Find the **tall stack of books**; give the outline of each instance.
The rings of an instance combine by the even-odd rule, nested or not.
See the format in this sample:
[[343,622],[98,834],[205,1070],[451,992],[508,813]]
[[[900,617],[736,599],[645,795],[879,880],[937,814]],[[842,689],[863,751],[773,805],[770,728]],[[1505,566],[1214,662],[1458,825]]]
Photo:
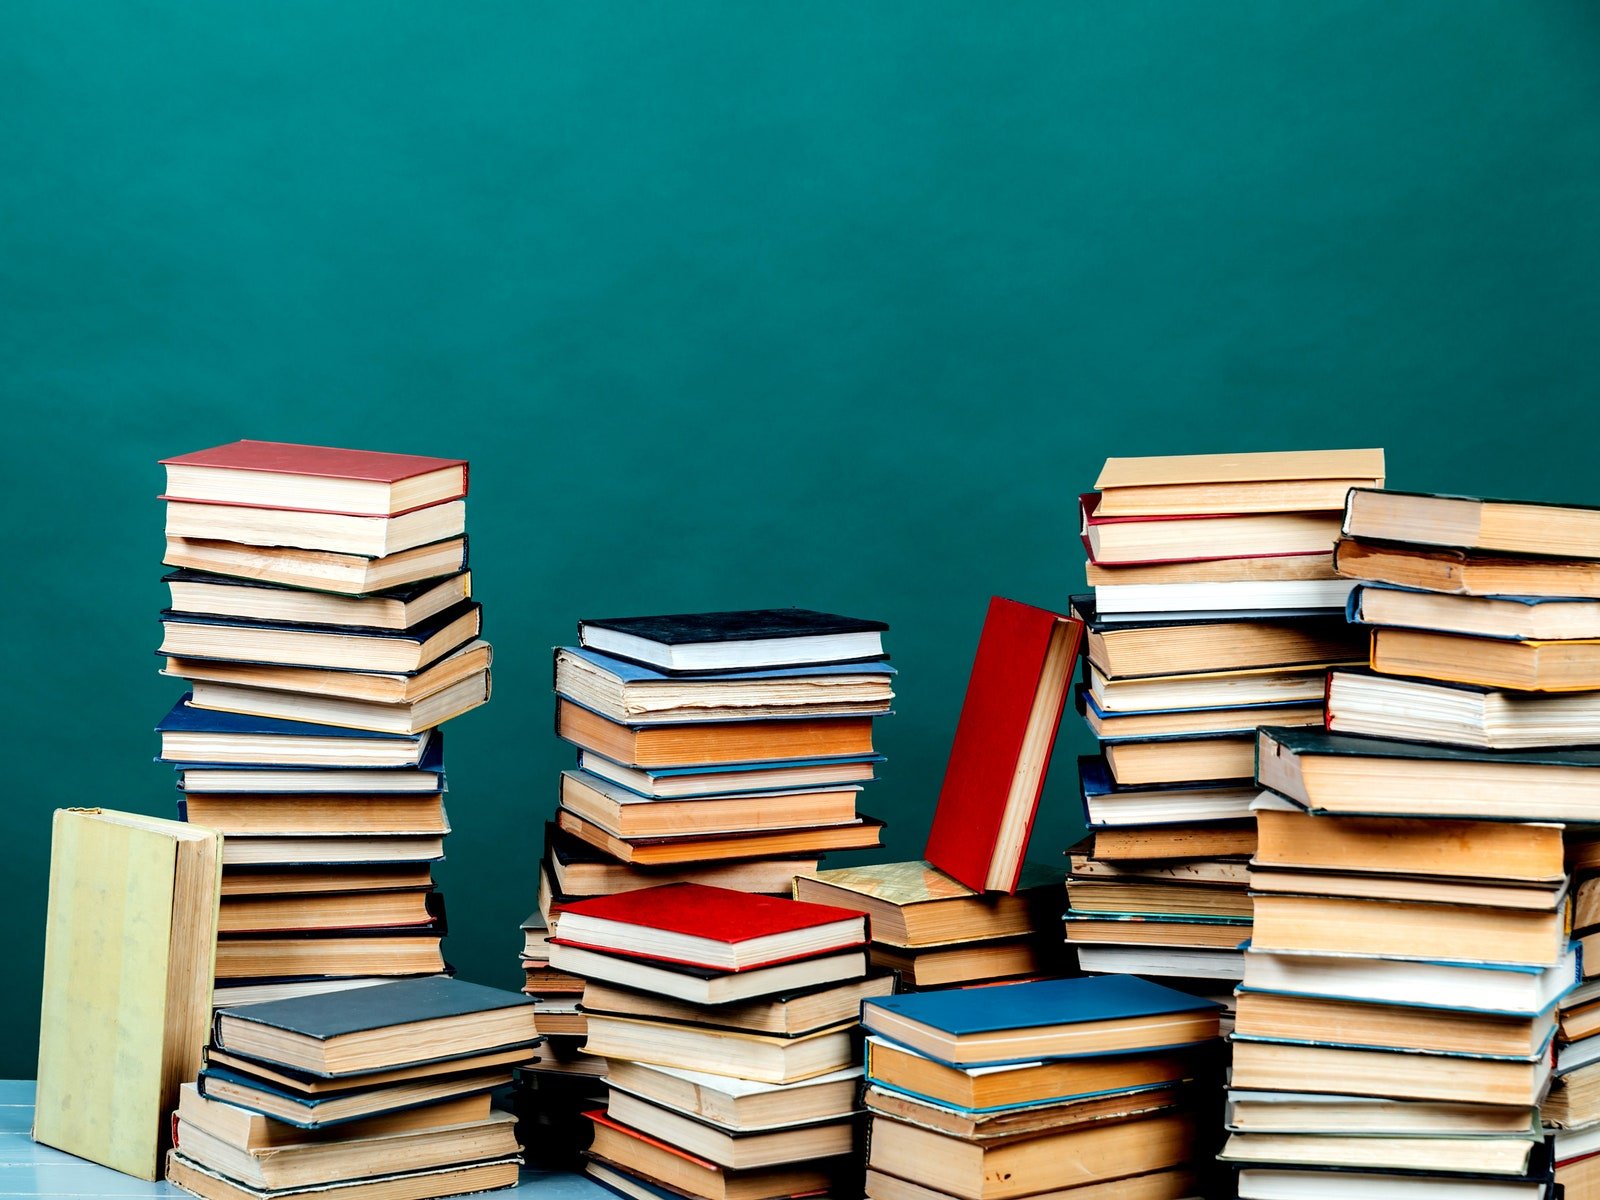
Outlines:
[[1341,1197],[1360,1193],[1505,1196],[1588,1195],[1600,1181],[1600,1133],[1583,1066],[1593,1060],[1593,986],[1580,983],[1580,944],[1592,928],[1583,881],[1595,860],[1592,835],[1563,834],[1563,823],[1600,820],[1600,750],[1575,748],[1600,744],[1600,673],[1580,667],[1600,629],[1600,511],[1358,490],[1349,497],[1336,565],[1360,584],[1349,602],[1353,619],[1371,627],[1371,671],[1337,670],[1330,676],[1327,729],[1262,729],[1258,772],[1260,845],[1252,873],[1257,925],[1238,1006],[1228,1159],[1241,1165],[1240,1195]]
[[1071,967],[1058,931],[1061,872],[1023,861],[1081,640],[1082,624],[1062,615],[994,596],[989,605],[924,860],[823,871],[794,879],[795,898],[848,908],[869,916],[872,965],[896,972],[899,990],[916,990],[1064,973]]
[[1245,864],[1255,845],[1252,814],[1255,729],[1262,725],[1321,725],[1326,670],[1361,660],[1360,639],[1345,623],[1343,607],[1352,585],[1333,570],[1343,497],[1352,486],[1382,486],[1385,465],[1381,449],[1108,459],[1093,492],[1081,497],[1082,531],[1093,595],[1073,598],[1074,611],[1088,625],[1087,663],[1077,701],[1101,752],[1079,762],[1088,839],[1072,851],[1066,932],[1084,970],[1156,976],[1223,998],[1243,972],[1241,945],[1250,937],[1251,913]]
[[447,978],[400,981],[337,993],[304,996],[219,1011],[199,1079],[182,1087],[166,1174],[172,1182],[208,1200],[264,1200],[322,1194],[425,1200],[509,1186],[517,1180],[520,1159],[512,1115],[492,1109],[491,1092],[509,1081],[512,1065],[529,1057],[534,1039],[531,1004],[525,997]]
[[682,882],[575,902],[563,911],[551,949],[552,964],[585,977],[586,1050],[608,1060],[608,1104],[590,1114],[595,1126],[589,1174],[630,1196],[657,1190],[711,1200],[732,1196],[766,1200],[821,1191],[837,1185],[853,1167],[860,1063],[856,1026],[862,1000],[889,995],[890,977],[867,975],[865,918],[848,910]]
[[490,655],[466,565],[465,510],[468,465],[461,460],[245,441],[165,460],[170,607],[162,613],[164,672],[191,687],[160,724],[161,758],[177,772],[181,816],[226,834],[216,973],[218,1006],[371,984],[386,978],[441,972],[442,909],[431,878],[446,832],[443,722],[488,700]]
[[1133,978],[1101,977],[1027,982],[890,997],[865,1003],[862,1018],[868,1033],[866,1103],[871,1115],[865,1194],[873,1200],[997,1200],[1044,1195],[1071,1200],[1176,1200],[1198,1194],[1207,1165],[1198,1154],[1197,1125],[1185,1082],[1220,1029],[1217,1005],[1157,984]]

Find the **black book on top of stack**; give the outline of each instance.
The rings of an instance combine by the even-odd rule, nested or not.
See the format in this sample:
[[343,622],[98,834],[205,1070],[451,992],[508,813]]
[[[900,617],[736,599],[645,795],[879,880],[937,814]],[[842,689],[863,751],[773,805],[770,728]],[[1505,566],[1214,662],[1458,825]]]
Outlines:
[[226,834],[216,996],[218,1006],[370,984],[389,978],[442,972],[443,907],[431,875],[448,832],[442,723],[487,701],[491,648],[481,640],[481,609],[471,596],[464,530],[467,464],[461,460],[246,441],[165,460],[170,607],[162,613],[164,673],[185,680],[191,689],[161,722],[162,756],[177,772],[182,817]]
[[511,1114],[493,1110],[492,1092],[510,1081],[513,1065],[530,1059],[535,1041],[531,1002],[522,996],[447,978],[396,981],[342,992],[301,996],[218,1012],[199,1081],[184,1085],[175,1122],[175,1147],[168,1156],[168,1179],[209,1200],[262,1200],[326,1191],[353,1196],[401,1196],[422,1200],[509,1186],[517,1181],[520,1151]]

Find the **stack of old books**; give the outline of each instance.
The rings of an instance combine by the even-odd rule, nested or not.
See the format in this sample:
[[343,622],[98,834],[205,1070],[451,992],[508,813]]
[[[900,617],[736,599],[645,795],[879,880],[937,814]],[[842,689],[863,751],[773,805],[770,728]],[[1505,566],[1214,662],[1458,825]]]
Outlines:
[[1197,1195],[1205,1169],[1199,1124],[1186,1083],[1219,1035],[1218,1006],[1148,981],[1117,976],[1028,982],[890,997],[865,1003],[861,1017],[868,1032],[866,1104],[871,1114],[865,1193],[874,1200],[1001,1200],[1042,1194],[1074,1200],[1107,1197],[1166,1200]]
[[590,1115],[595,1125],[589,1174],[633,1196],[663,1187],[669,1192],[712,1200],[733,1195],[756,1200],[812,1193],[834,1186],[854,1164],[859,1063],[857,1020],[862,1000],[889,995],[890,979],[867,975],[865,918],[847,910],[683,882],[574,902],[563,911],[551,948],[551,964],[585,978],[586,1052],[606,1058],[609,1101]]
[[443,722],[486,702],[491,648],[480,639],[480,608],[471,598],[464,531],[467,464],[459,460],[246,441],[165,460],[170,607],[162,613],[165,671],[191,686],[161,723],[162,759],[176,769],[184,818],[226,833],[217,971],[219,1006],[442,971],[442,914],[430,874],[446,833]]
[[1581,980],[1579,943],[1591,933],[1593,841],[1561,826],[1600,820],[1600,750],[1597,696],[1600,672],[1583,668],[1600,628],[1600,510],[1356,490],[1349,499],[1336,565],[1361,584],[1351,598],[1351,615],[1371,630],[1371,671],[1334,671],[1329,685],[1328,730],[1263,729],[1260,746],[1260,847],[1252,872],[1257,924],[1239,1002],[1228,1159],[1241,1164],[1242,1196],[1395,1194],[1525,1196],[1589,1194],[1600,1178],[1592,1075],[1595,989]]
[[534,1037],[531,1002],[519,995],[445,978],[431,978],[262,1003],[218,1012],[200,1079],[182,1088],[166,1170],[170,1181],[209,1200],[261,1200],[323,1194],[424,1200],[510,1186],[518,1179],[519,1149],[511,1114],[493,1111],[490,1093],[510,1080],[512,1065],[530,1058]]
[[1222,996],[1239,977],[1251,918],[1245,863],[1253,848],[1254,736],[1258,725],[1321,725],[1326,670],[1362,659],[1359,636],[1346,625],[1342,608],[1352,585],[1335,574],[1332,556],[1344,496],[1352,486],[1381,486],[1385,468],[1381,449],[1110,459],[1080,508],[1092,595],[1074,598],[1074,610],[1088,625],[1087,665],[1078,703],[1101,751],[1079,763],[1088,840],[1073,850],[1065,931],[1085,970],[1160,976]]
[[903,991],[1063,973],[1070,967],[1058,932],[1061,872],[1023,861],[1081,639],[1081,623],[1061,615],[995,596],[989,604],[924,860],[828,870],[794,879],[794,897],[859,911],[869,918],[872,964],[895,971]]

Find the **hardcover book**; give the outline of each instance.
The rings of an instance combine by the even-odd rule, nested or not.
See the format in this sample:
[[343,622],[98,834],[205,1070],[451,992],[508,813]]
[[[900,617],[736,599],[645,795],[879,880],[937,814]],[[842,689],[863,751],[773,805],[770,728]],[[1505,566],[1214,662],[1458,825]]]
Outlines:
[[1340,508],[1351,487],[1381,487],[1385,477],[1385,454],[1381,448],[1319,450],[1108,458],[1095,483],[1106,515],[1320,511]]
[[167,471],[167,490],[162,499],[362,515],[388,516],[467,495],[469,466],[465,460],[254,440],[240,441],[161,460]]
[[616,657],[632,660],[671,673],[738,670],[883,658],[881,634],[889,627],[884,623],[799,608],[787,608],[584,620],[578,626],[582,646]]
[[1084,628],[1072,618],[995,596],[989,605],[924,855],[927,862],[974,890],[1016,891]]

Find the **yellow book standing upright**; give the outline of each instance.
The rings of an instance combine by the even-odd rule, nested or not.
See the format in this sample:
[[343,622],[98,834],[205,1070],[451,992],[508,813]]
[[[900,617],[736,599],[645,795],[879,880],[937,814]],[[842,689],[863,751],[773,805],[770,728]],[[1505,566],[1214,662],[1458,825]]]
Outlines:
[[63,809],[54,815],[34,1140],[141,1178],[156,1179],[182,1082],[195,1077],[208,1031],[220,888],[222,834],[176,821],[94,809]]

